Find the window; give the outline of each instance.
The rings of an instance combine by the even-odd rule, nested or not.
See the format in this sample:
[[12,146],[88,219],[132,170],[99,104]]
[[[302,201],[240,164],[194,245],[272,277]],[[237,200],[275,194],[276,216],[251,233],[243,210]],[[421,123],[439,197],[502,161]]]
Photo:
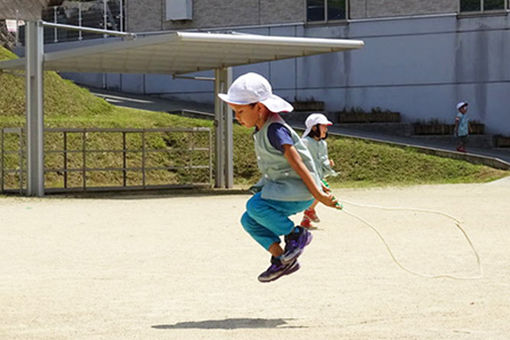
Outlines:
[[180,20],[192,20],[192,0],[166,0],[166,20],[173,20],[171,21]]
[[460,0],[460,12],[481,12],[492,11],[505,10],[505,0]]
[[334,21],[343,20],[347,19],[347,0],[306,0],[306,14],[308,22],[319,22]]

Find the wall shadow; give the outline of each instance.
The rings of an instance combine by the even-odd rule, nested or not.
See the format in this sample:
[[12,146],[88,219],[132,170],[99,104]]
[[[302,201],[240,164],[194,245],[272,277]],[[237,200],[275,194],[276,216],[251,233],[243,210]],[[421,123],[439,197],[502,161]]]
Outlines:
[[246,318],[230,318],[228,319],[181,322],[173,324],[153,325],[152,328],[159,329],[223,329],[227,330],[232,329],[246,329],[269,328],[306,328],[303,326],[294,326],[288,325],[287,321],[295,319],[284,319],[280,318],[276,319]]

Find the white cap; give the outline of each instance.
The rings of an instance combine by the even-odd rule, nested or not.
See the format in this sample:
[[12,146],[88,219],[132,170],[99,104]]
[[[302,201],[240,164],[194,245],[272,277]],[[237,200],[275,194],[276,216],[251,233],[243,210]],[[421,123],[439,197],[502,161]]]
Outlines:
[[464,106],[466,106],[469,104],[466,102],[463,101],[459,102],[456,106],[457,110],[458,110]]
[[262,75],[251,72],[239,76],[232,84],[228,90],[228,94],[217,94],[224,101],[231,104],[244,105],[260,102],[263,104],[272,112],[278,113],[283,112],[290,112],[294,109],[292,105],[277,95],[272,94],[272,88],[269,82]]
[[327,118],[324,114],[318,113],[313,113],[309,115],[305,121],[306,130],[304,132],[302,136],[302,137],[306,137],[310,132],[313,126],[320,124],[329,125],[333,125],[333,123],[327,119]]

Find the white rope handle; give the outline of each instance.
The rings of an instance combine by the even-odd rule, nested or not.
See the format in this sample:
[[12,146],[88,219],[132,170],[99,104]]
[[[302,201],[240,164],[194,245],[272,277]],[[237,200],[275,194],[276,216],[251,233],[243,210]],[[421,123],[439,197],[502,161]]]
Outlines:
[[357,219],[365,224],[374,231],[381,240],[385,246],[393,261],[403,270],[411,274],[422,277],[434,279],[439,278],[447,278],[457,280],[473,280],[483,278],[483,271],[479,255],[467,233],[461,226],[461,222],[455,217],[440,211],[430,210],[426,209],[406,208],[385,207],[370,205],[365,205],[342,200],[342,203],[346,203],[354,206],[377,209],[391,210],[415,211],[441,215],[446,217],[454,221],[457,228],[461,231],[471,248],[476,258],[478,267],[479,275],[471,277],[461,277],[450,274],[430,275],[417,272],[409,269],[402,265],[397,259],[382,235],[374,226],[364,219],[344,209],[341,210],[348,215]]

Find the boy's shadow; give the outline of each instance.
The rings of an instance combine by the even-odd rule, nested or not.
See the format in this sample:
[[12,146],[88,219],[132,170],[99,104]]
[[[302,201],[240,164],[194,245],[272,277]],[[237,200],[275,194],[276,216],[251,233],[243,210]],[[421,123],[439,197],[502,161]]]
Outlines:
[[229,318],[229,319],[181,322],[173,324],[153,325],[152,328],[159,329],[223,329],[227,330],[231,329],[270,328],[305,328],[302,326],[292,326],[287,324],[287,320],[295,320],[293,319],[272,319],[250,318]]

